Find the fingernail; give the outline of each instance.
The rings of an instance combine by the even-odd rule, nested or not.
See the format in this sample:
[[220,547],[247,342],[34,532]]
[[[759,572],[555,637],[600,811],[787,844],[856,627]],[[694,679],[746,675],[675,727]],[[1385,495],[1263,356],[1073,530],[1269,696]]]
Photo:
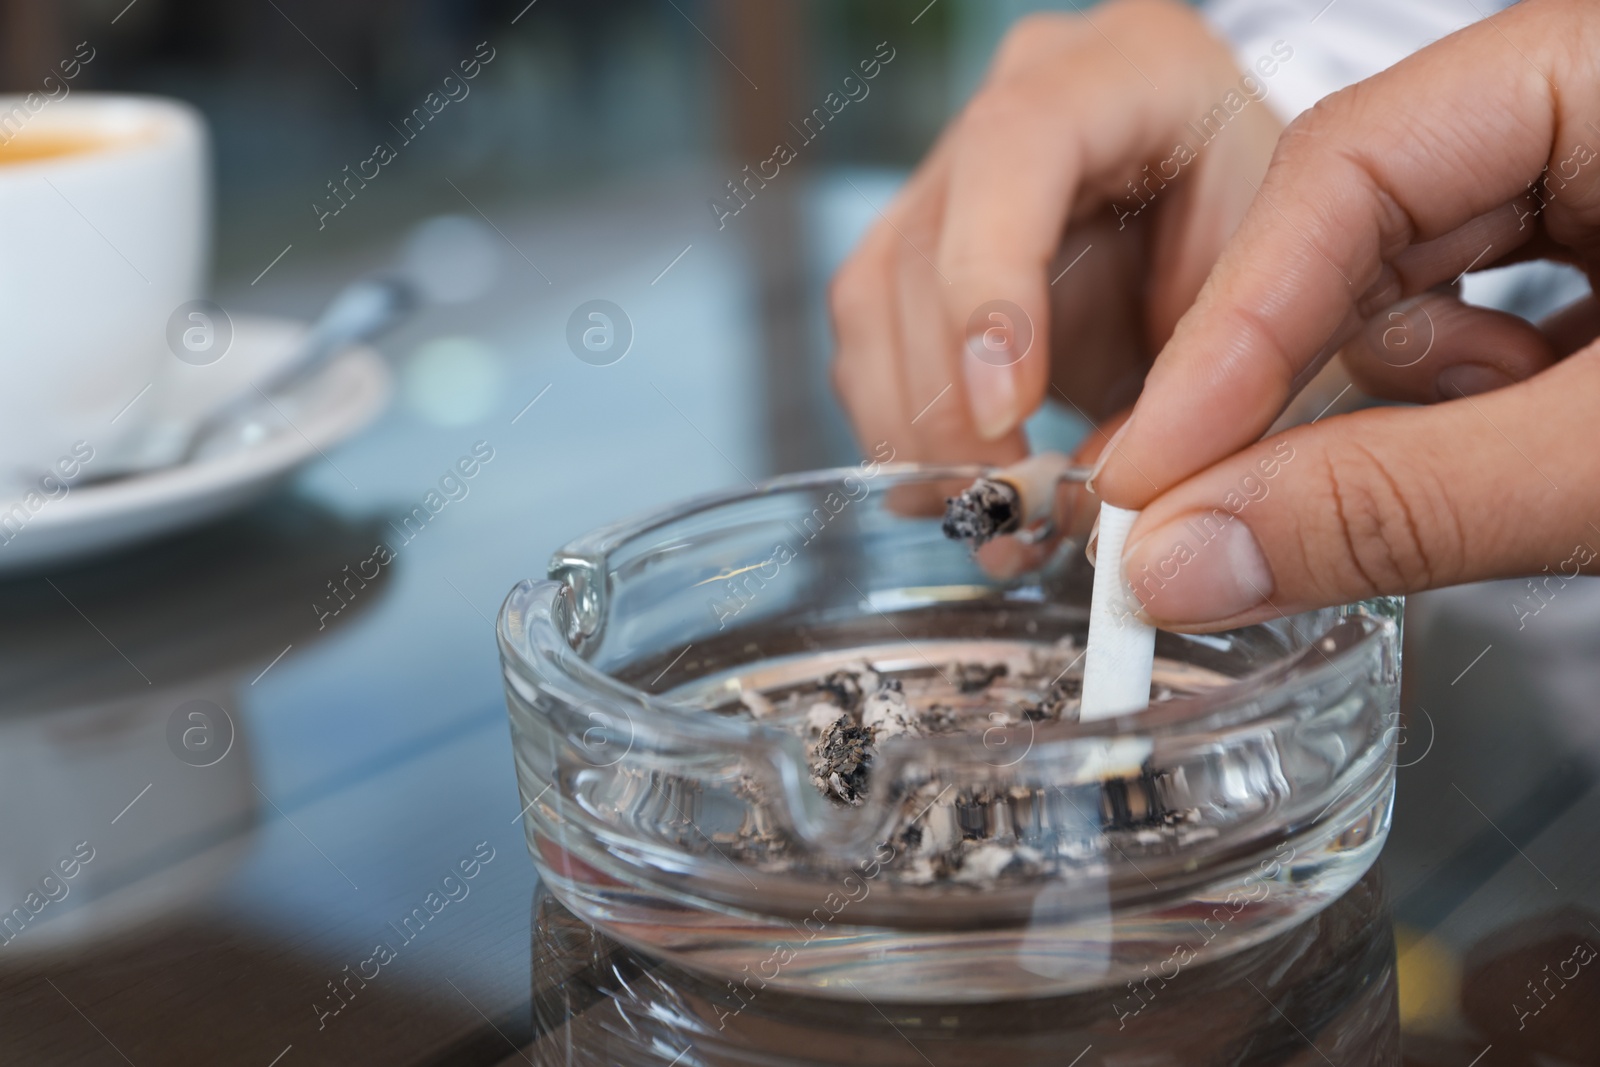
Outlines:
[[1090,566],[1097,566],[1098,533],[1099,533],[1100,520],[1098,512],[1089,532],[1085,546],[1085,553]]
[[1499,368],[1483,364],[1465,363],[1447,367],[1439,373],[1436,379],[1436,388],[1441,398],[1452,399],[1484,393],[1513,384],[1515,380]]
[[1125,575],[1150,616],[1162,624],[1198,625],[1227,619],[1267,602],[1275,585],[1266,560],[1251,530],[1244,522],[1219,508],[1209,512],[1197,512],[1166,524],[1139,539],[1124,556]]
[[1094,483],[1116,451],[1116,447],[1132,425],[1133,418],[1131,415],[1111,436],[1099,454],[1083,485],[1091,493],[1095,492]]
[[1012,367],[989,362],[975,354],[986,342],[980,333],[969,338],[962,357],[963,369],[972,416],[979,435],[986,440],[998,439],[1014,429],[1018,420],[1016,387]]

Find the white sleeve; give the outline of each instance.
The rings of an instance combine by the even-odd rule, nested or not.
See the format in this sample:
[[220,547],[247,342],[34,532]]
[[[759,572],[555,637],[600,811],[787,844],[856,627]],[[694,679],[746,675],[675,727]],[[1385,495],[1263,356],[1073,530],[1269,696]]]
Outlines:
[[1507,0],[1210,0],[1203,11],[1216,32],[1230,42],[1241,69],[1249,72],[1261,57],[1272,55],[1273,44],[1283,42],[1293,50],[1292,59],[1283,62],[1270,80],[1268,102],[1286,122],[1328,94],[1377,73],[1428,44],[1509,5]]
[[[1272,77],[1261,79],[1268,103],[1286,123],[1330,93],[1370,76],[1444,36],[1510,6],[1511,0],[1210,0],[1202,10],[1215,31],[1230,43],[1241,70],[1251,71],[1262,56],[1282,56],[1280,41],[1292,49],[1291,59],[1278,61]],[[1461,296],[1468,303],[1510,311],[1535,320],[1589,293],[1586,276],[1572,267],[1537,261],[1466,275]]]

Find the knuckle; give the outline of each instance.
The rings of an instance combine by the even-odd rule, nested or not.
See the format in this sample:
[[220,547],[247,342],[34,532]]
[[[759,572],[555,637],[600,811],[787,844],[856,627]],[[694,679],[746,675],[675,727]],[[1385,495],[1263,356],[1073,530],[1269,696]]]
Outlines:
[[872,287],[873,269],[866,261],[862,252],[857,252],[840,267],[828,284],[826,297],[829,310],[837,334],[840,324],[853,322],[870,311],[874,303],[870,293]]
[[1071,20],[1061,15],[1044,12],[1036,12],[1024,16],[1016,21],[1004,35],[996,52],[994,67],[996,71],[1003,72],[1013,69],[1036,56],[1041,48],[1054,43],[1061,37],[1062,31]]
[[1249,306],[1242,305],[1229,309],[1231,324],[1242,344],[1248,344],[1247,350],[1260,353],[1266,367],[1276,372],[1279,386],[1287,397],[1292,391],[1295,383],[1306,369],[1292,345],[1283,338],[1280,326],[1269,317]]
[[1327,182],[1334,173],[1340,183],[1348,182],[1370,196],[1379,226],[1381,261],[1397,254],[1411,243],[1419,228],[1406,207],[1406,199],[1393,185],[1385,161],[1367,150],[1369,131],[1375,115],[1383,113],[1386,99],[1359,82],[1324,98],[1292,120],[1278,140],[1262,187],[1293,186],[1312,174]]
[[1274,157],[1291,155],[1314,149],[1316,143],[1341,126],[1352,99],[1350,89],[1339,90],[1320,99],[1311,107],[1303,111],[1287,125],[1281,136]]
[[1323,98],[1288,124],[1276,144],[1263,187],[1283,179],[1291,184],[1304,175],[1319,174],[1326,180],[1331,168],[1337,171],[1340,182],[1349,182],[1370,196],[1379,226],[1379,259],[1385,261],[1410,245],[1421,228],[1406,206],[1411,201],[1394,184],[1385,160],[1367,150],[1373,120],[1388,112],[1388,99],[1381,87],[1378,91],[1364,83],[1356,83]]
[[1323,98],[1291,120],[1280,135],[1271,155],[1266,175],[1262,181],[1263,188],[1277,188],[1280,183],[1288,182],[1292,188],[1301,169],[1325,167],[1330,157],[1338,158],[1344,156],[1340,146],[1345,142],[1351,104],[1347,88]]
[[1343,558],[1338,584],[1344,594],[1353,589],[1364,595],[1407,593],[1436,586],[1444,575],[1441,561],[1459,555],[1440,541],[1458,528],[1447,501],[1414,478],[1400,480],[1387,460],[1361,445],[1351,443],[1325,459],[1326,484],[1334,520],[1330,532],[1339,539],[1326,558]]

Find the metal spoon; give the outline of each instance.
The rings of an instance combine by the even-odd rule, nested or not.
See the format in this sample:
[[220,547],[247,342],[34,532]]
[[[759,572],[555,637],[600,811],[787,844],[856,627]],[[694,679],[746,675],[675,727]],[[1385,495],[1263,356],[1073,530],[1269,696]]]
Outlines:
[[295,356],[271,374],[253,383],[253,387],[190,428],[168,450],[172,457],[152,465],[161,466],[191,461],[202,446],[213,443],[221,432],[264,403],[265,397],[305,380],[322,368],[335,353],[354,343],[371,340],[394,328],[418,307],[421,302],[412,284],[396,278],[375,277],[356,280],[338,293],[311,327]]
[[190,462],[200,454],[227,451],[250,443],[250,435],[260,431],[260,411],[267,406],[267,397],[304,381],[323,368],[332,356],[349,345],[375,338],[397,326],[422,303],[411,283],[393,277],[372,277],[357,280],[340,291],[311,326],[294,355],[276,370],[194,424],[163,422],[148,427],[117,458],[107,457],[95,473],[81,480],[82,485],[98,484]]

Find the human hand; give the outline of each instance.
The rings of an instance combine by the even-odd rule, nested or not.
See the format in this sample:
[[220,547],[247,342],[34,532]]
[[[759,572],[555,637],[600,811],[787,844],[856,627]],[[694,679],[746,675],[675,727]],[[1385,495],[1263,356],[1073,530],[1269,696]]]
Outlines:
[[[1591,60],[1600,44],[1600,9],[1582,0],[1526,0],[1319,104],[1286,130],[1255,203],[1149,375],[1129,424],[1107,452],[1095,489],[1120,506],[1145,508],[1123,557],[1128,577],[1154,622],[1174,629],[1218,629],[1363,597],[1547,570],[1558,587],[1595,561],[1600,538],[1600,462],[1592,411],[1600,390],[1600,307],[1589,297],[1539,329],[1511,315],[1461,305],[1442,285],[1472,270],[1530,258],[1562,259],[1595,274],[1600,258],[1600,71]],[[1339,348],[1354,378],[1374,393],[1431,406],[1377,409],[1339,416],[1259,441],[1300,384]]]
[[[1226,47],[1188,6],[1171,0],[1112,0],[1087,16],[1041,15],[1022,20],[1001,45],[988,79],[839,272],[829,293],[838,345],[833,378],[861,442],[890,441],[907,460],[1009,463],[1028,453],[1020,425],[1052,386],[1095,421],[1130,403],[1150,359],[1193,299],[1264,172],[1281,125],[1263,101],[1280,64],[1294,55],[1286,44],[1242,75]],[[979,310],[998,299],[1015,306],[998,324]],[[975,326],[1000,347],[966,343]]]

